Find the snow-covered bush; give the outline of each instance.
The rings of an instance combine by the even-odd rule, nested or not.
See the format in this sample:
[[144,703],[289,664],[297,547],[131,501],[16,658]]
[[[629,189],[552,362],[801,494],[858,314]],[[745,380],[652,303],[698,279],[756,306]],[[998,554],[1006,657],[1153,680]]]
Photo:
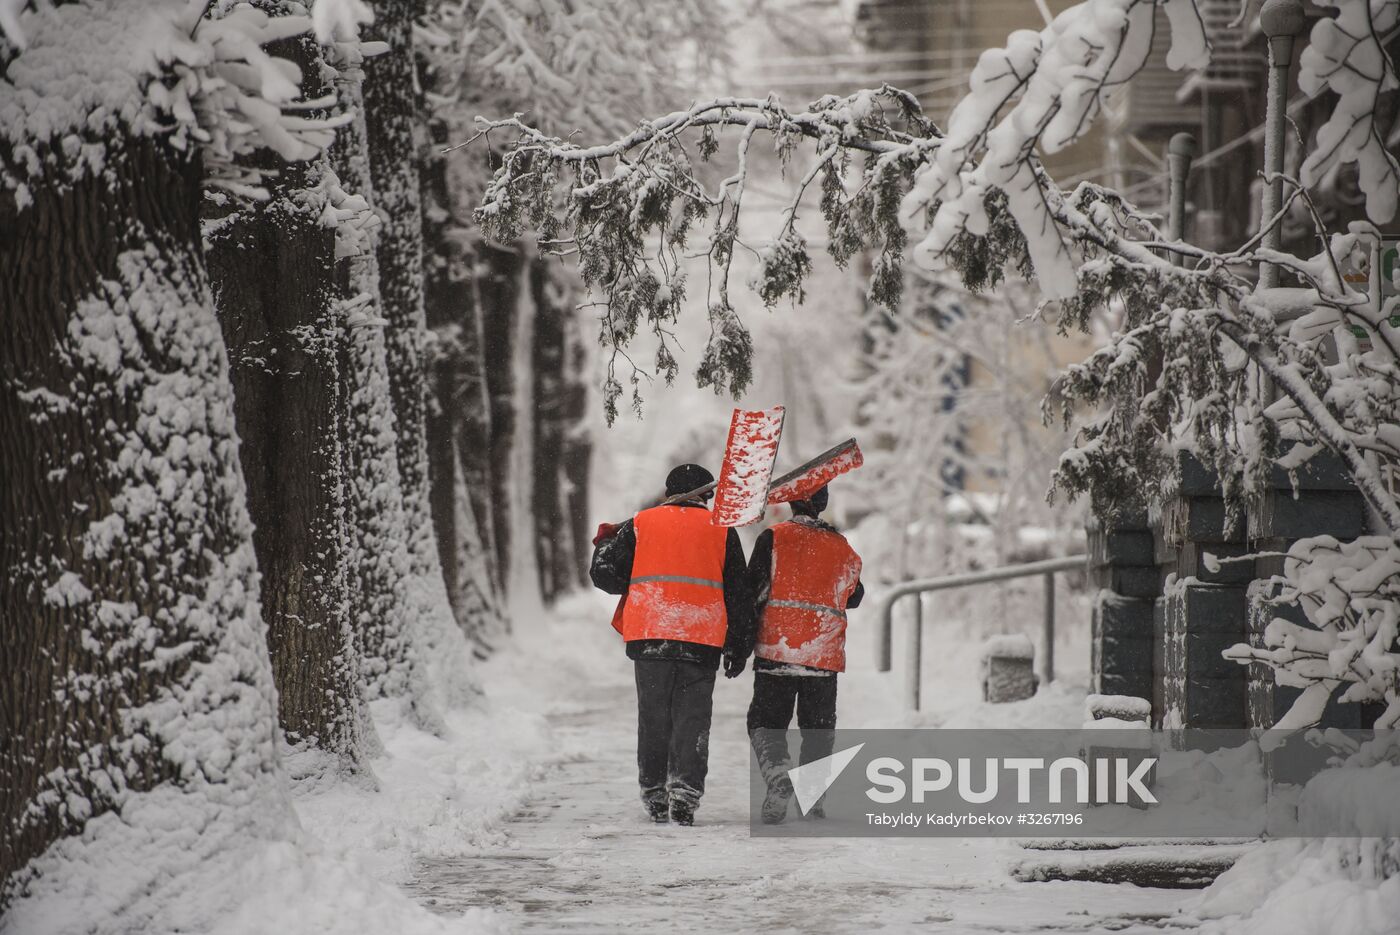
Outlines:
[[1394,729],[1400,722],[1400,656],[1395,652],[1400,621],[1400,546],[1394,536],[1364,536],[1352,542],[1339,542],[1328,535],[1300,540],[1288,551],[1285,567],[1286,586],[1273,602],[1301,605],[1314,627],[1306,627],[1275,618],[1265,630],[1262,648],[1239,644],[1225,654],[1243,663],[1262,662],[1274,669],[1277,683],[1304,689],[1302,695],[1275,727],[1282,730],[1318,724],[1327,703],[1340,686],[1346,686],[1338,698],[1344,702],[1381,702],[1387,706],[1375,725],[1377,729]]

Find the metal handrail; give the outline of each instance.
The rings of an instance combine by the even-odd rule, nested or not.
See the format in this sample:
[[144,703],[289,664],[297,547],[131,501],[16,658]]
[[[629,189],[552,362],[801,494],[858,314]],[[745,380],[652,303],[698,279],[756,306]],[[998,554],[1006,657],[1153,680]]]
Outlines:
[[[882,601],[878,653],[878,671],[887,672],[892,668],[893,605],[901,598],[936,591],[1039,575],[1043,575],[1045,591],[1043,624],[1044,658],[1044,679],[1047,684],[1054,679],[1054,575],[1058,572],[1087,568],[1087,555],[1078,555],[986,570],[906,582],[892,588]],[[908,653],[910,658],[909,705],[914,711],[920,708],[922,638],[922,598],[916,600]]]

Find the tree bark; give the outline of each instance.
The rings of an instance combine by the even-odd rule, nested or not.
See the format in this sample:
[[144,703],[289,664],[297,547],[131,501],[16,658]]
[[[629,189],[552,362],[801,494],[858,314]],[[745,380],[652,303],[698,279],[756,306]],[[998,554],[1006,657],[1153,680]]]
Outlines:
[[[474,259],[460,237],[466,228],[448,182],[447,162],[433,150],[428,151],[420,168],[423,198],[424,298],[427,323],[434,336],[429,357],[430,382],[426,428],[431,506],[439,556],[455,617],[481,655],[490,651],[501,623],[499,582],[495,575],[489,458],[481,457],[489,445],[490,415],[486,389],[480,313],[471,272]],[[441,122],[430,127],[438,143],[447,137]]]
[[538,312],[534,334],[533,368],[535,404],[534,489],[534,519],[542,593],[547,601],[554,601],[575,587],[587,586],[587,563],[592,550],[587,508],[591,447],[584,425],[587,407],[586,354],[572,303],[570,287],[553,279],[546,264],[536,261],[531,270]]
[[[195,789],[212,810],[205,835],[264,803],[252,791],[276,779],[274,696],[256,600],[256,571],[236,447],[227,363],[201,257],[199,218],[202,174],[198,160],[116,123],[89,133],[83,153],[37,142],[46,176],[36,179],[5,141],[0,141],[0,175],[28,179],[32,200],[20,209],[8,191],[0,212],[0,310],[6,335],[0,350],[0,496],[6,531],[0,539],[0,851],[0,878],[11,896],[24,884],[15,874],[50,845],[141,792],[165,785]],[[86,161],[100,148],[104,171],[93,174]]]
[[499,607],[504,588],[504,572],[500,560],[502,546],[498,532],[496,508],[499,485],[494,466],[493,445],[496,437],[490,379],[493,367],[488,365],[486,334],[487,305],[482,292],[482,272],[487,267],[477,256],[463,256],[463,268],[472,270],[459,335],[463,359],[460,409],[458,413],[459,461],[473,515],[476,519],[481,547],[485,555],[488,577],[495,604]]
[[388,51],[365,61],[363,91],[367,153],[375,205],[384,219],[375,247],[379,273],[380,312],[383,318],[390,393],[395,421],[397,459],[415,575],[441,577],[430,519],[426,441],[426,387],[423,231],[419,174],[419,96],[412,28],[424,9],[423,0],[381,0],[374,4],[374,22],[365,28],[365,38],[386,42]]
[[[396,423],[392,405],[384,319],[381,315],[380,277],[376,250],[346,248],[337,264],[338,312],[345,325],[345,339],[340,349],[340,367],[351,387],[342,421],[346,433],[343,447],[344,471],[350,482],[347,515],[351,533],[351,614],[362,651],[361,664],[368,698],[403,698],[420,727],[441,732],[442,720],[429,701],[425,667],[424,615],[411,588],[414,564],[396,451]],[[360,66],[355,61],[334,62],[339,74],[340,97],[356,116],[353,122],[339,131],[330,152],[331,164],[345,190],[377,202],[370,174]]]
[[[297,758],[289,762],[295,772],[319,773],[328,768],[358,772],[361,768],[364,717],[359,654],[350,615],[350,550],[341,419],[348,410],[338,351],[346,337],[335,298],[335,230],[321,222],[329,162],[324,156],[311,163],[283,164],[269,153],[261,161],[278,172],[267,180],[270,199],[220,212],[206,223],[208,264],[230,359],[241,460],[248,487],[248,506],[255,525],[254,541],[261,577],[262,609],[278,692],[280,722],[291,749],[327,753],[334,761]],[[324,62],[313,38],[281,42],[275,52],[299,65],[304,76],[303,94],[310,99],[325,95]]]
[[571,586],[573,576],[568,566],[571,553],[571,530],[566,520],[562,471],[566,422],[564,415],[565,399],[565,324],[560,304],[553,295],[546,271],[538,263],[532,264],[531,281],[537,312],[532,353],[535,406],[533,424],[534,432],[532,509],[541,595],[550,603]]
[[513,444],[516,425],[515,374],[514,370],[516,321],[521,264],[525,261],[519,252],[484,246],[476,290],[479,297],[484,359],[490,363],[484,374],[489,404],[489,440],[484,452],[490,479],[490,503],[498,574],[503,585],[511,580],[512,528],[510,476]]
[[592,457],[591,437],[586,427],[590,397],[587,341],[577,315],[570,308],[565,318],[564,401],[561,411],[564,424],[561,466],[564,483],[563,506],[572,548],[567,568],[560,571],[560,581],[568,571],[572,574],[571,587],[591,587],[587,566],[591,555],[593,530],[590,524],[589,491]]

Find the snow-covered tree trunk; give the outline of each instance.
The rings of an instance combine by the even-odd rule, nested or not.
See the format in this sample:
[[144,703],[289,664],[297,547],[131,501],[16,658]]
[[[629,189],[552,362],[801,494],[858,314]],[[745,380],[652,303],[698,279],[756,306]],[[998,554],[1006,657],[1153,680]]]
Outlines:
[[[327,188],[335,184],[327,156],[283,166],[274,154],[262,153],[257,161],[280,172],[267,180],[268,200],[235,202],[207,212],[205,230],[210,275],[229,352],[240,447],[260,573],[262,609],[278,692],[279,716],[286,740],[294,752],[314,755],[291,760],[294,771],[357,770],[362,753],[363,698],[358,647],[350,612],[351,551],[347,532],[347,484],[343,454],[346,382],[338,358],[345,331],[335,293],[336,229],[327,222]],[[305,95],[317,98],[327,91],[321,76],[326,65],[313,38],[303,37],[284,43],[283,55],[303,69]]]
[[[0,301],[7,339],[0,343],[0,474],[7,534],[0,538],[0,670],[4,671],[0,763],[0,879],[22,883],[14,874],[52,845],[118,808],[132,827],[145,819],[132,797],[163,786],[198,798],[208,823],[188,830],[202,840],[281,807],[268,788],[277,780],[274,689],[258,609],[256,567],[237,448],[227,361],[203,265],[198,217],[203,177],[199,159],[112,116],[84,125],[82,149],[39,137],[28,142],[44,161],[28,164],[10,137],[0,137]],[[88,8],[56,7],[23,53],[37,68],[60,68],[71,100],[104,101],[120,90],[141,95],[134,74],[103,70],[69,53],[120,39],[154,4],[123,2]],[[0,80],[0,107],[22,100],[11,83]]]
[[[429,399],[426,426],[432,516],[444,578],[457,622],[477,645],[488,651],[503,621],[500,610],[500,586],[496,561],[489,448],[491,428],[480,304],[476,297],[474,269],[478,260],[462,242],[464,224],[458,216],[445,160],[429,153],[421,166],[424,203],[424,299],[427,323],[434,335],[428,359]],[[435,120],[432,127],[440,134],[441,127]]]
[[380,294],[396,439],[396,454],[416,576],[428,578],[441,577],[429,515],[425,417],[425,382],[424,343],[427,336],[423,292],[423,232],[419,174],[419,92],[413,38],[414,23],[423,13],[422,0],[385,0],[374,4],[375,21],[365,29],[366,38],[384,42],[389,49],[365,61],[363,90],[367,150],[375,205],[385,220],[376,240]]
[[569,540],[569,552],[557,578],[562,591],[575,586],[589,587],[587,565],[592,549],[593,528],[590,524],[589,499],[593,446],[585,424],[589,410],[588,384],[591,378],[588,344],[577,315],[571,309],[563,316],[564,340],[562,402],[558,415],[562,422],[562,453],[557,469],[560,473],[562,523],[556,534]]
[[506,594],[518,616],[533,617],[541,608],[544,589],[537,531],[534,520],[536,471],[535,446],[537,416],[534,373],[536,326],[540,310],[537,298],[535,267],[532,254],[522,250],[517,267],[510,316],[504,316],[509,326],[501,335],[507,343],[510,365],[508,386],[510,416],[498,423],[502,432],[500,442],[505,452],[500,491],[507,513],[505,570]]
[[[375,248],[367,241],[341,248],[338,275],[342,298],[340,312],[347,326],[340,364],[352,389],[346,398],[345,475],[352,480],[348,505],[353,573],[352,615],[363,651],[363,672],[370,700],[387,696],[404,699],[422,726],[437,729],[441,721],[428,700],[422,619],[411,589],[413,562],[396,452],[395,422],[390,393],[384,318],[380,314],[379,268]],[[331,151],[332,166],[347,190],[374,201],[361,90],[363,77],[357,49],[342,46],[336,63],[341,98],[355,115],[353,122],[341,130]]]
[[489,478],[489,497],[497,573],[504,592],[510,579],[513,529],[510,505],[511,495],[509,477],[516,420],[514,334],[520,284],[524,259],[515,251],[485,247],[476,280],[476,292],[482,329],[482,355],[493,364],[485,370],[484,379],[489,409],[489,438],[483,451],[485,462],[472,473]]
[[581,372],[581,351],[572,296],[566,287],[554,281],[546,267],[537,263],[532,274],[536,313],[532,354],[534,410],[532,511],[542,596],[550,602],[583,583],[590,545],[587,529],[586,506],[580,495],[586,493],[589,447],[581,427],[587,395]]

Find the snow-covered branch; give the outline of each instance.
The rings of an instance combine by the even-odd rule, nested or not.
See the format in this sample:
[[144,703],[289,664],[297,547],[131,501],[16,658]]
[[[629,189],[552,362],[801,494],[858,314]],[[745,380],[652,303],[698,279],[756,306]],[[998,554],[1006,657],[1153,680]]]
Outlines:
[[[1048,407],[1064,416],[1096,409],[1056,473],[1059,491],[1090,494],[1102,506],[1173,490],[1180,448],[1191,449],[1216,471],[1234,511],[1259,492],[1276,463],[1294,471],[1324,449],[1336,454],[1390,534],[1400,533],[1400,507],[1393,482],[1400,455],[1400,331],[1355,283],[1372,261],[1375,228],[1328,231],[1307,188],[1343,163],[1358,161],[1372,219],[1388,220],[1396,209],[1400,173],[1377,119],[1379,97],[1398,86],[1387,51],[1400,0],[1337,0],[1339,16],[1316,24],[1299,81],[1307,94],[1336,91],[1340,98],[1298,180],[1284,178],[1289,196],[1256,237],[1230,252],[1213,253],[1167,237],[1120,193],[1090,183],[1063,192],[1039,160],[1083,138],[1103,109],[1105,96],[1140,72],[1155,41],[1155,8],[1163,7],[1171,30],[1170,67],[1202,67],[1210,53],[1195,0],[1086,0],[1061,13],[1044,30],[1014,32],[1005,47],[984,52],[944,132],[932,126],[909,95],[889,87],[789,110],[774,99],[715,98],[639,125],[605,143],[576,143],[532,126],[519,116],[479,123],[478,133],[511,137],[477,214],[486,231],[507,239],[536,227],[550,244],[578,252],[585,281],[600,294],[603,346],[620,353],[644,320],[663,338],[656,366],[671,378],[677,363],[663,336],[681,308],[677,255],[689,243],[693,222],[715,215],[706,249],[720,300],[709,304],[716,334],[729,335],[733,365],[707,348],[700,381],[742,388],[746,357],[726,278],[732,251],[741,247],[738,214],[748,154],[758,134],[768,135],[785,168],[801,156],[800,185],[782,217],[793,218],[811,182],[819,179],[831,257],[843,264],[861,249],[878,249],[870,297],[894,308],[907,241],[920,267],[955,270],[974,291],[1015,268],[1057,302],[1060,327],[1085,329],[1102,312],[1122,321],[1105,346],[1063,376]],[[799,296],[810,262],[806,244],[789,221],[761,251],[762,271],[755,285],[765,301]],[[1262,247],[1264,234],[1296,216],[1301,205],[1322,248],[1316,257],[1295,257]],[[732,157],[738,169],[716,188],[696,163],[717,156],[725,133],[739,140]],[[1256,272],[1266,263],[1283,270],[1290,287],[1256,290]],[[610,417],[621,387],[609,386]]]
[[1338,10],[1335,18],[1320,18],[1311,31],[1310,42],[1301,57],[1298,80],[1300,88],[1311,97],[1330,89],[1339,96],[1330,116],[1318,132],[1317,145],[1302,164],[1302,179],[1311,187],[1343,163],[1356,162],[1370,218],[1380,224],[1394,217],[1400,185],[1400,161],[1387,143],[1388,130],[1379,124],[1383,112],[1381,96],[1400,88],[1395,66],[1385,51],[1386,38],[1400,23],[1400,0],[1333,0],[1324,4]]
[[[72,144],[84,133],[91,100],[65,100],[51,92],[74,74],[92,75],[106,97],[106,111],[129,124],[140,134],[163,136],[176,150],[200,151],[209,185],[247,196],[259,197],[261,172],[248,166],[245,157],[264,147],[287,161],[310,159],[329,146],[346,117],[309,116],[308,112],[326,109],[334,101],[302,99],[302,72],[292,61],[265,51],[268,44],[307,34],[316,25],[331,32],[344,32],[369,15],[359,0],[317,0],[314,17],[298,15],[273,16],[247,3],[149,0],[143,15],[133,15],[128,4],[115,9],[89,4],[63,4],[39,11],[22,0],[0,2],[0,52],[7,42],[17,56],[8,66],[3,82],[14,90],[5,113],[5,135],[16,149],[12,163],[0,172],[0,186],[12,190],[20,207],[28,203],[30,187],[47,171],[46,147]],[[66,49],[63,42],[84,16],[109,19],[109,42],[101,51]],[[104,154],[90,146],[89,168],[99,171]]]
[[[681,264],[697,224],[709,220],[702,254],[710,260],[707,300],[712,332],[697,371],[698,382],[738,394],[748,382],[750,347],[747,332],[730,299],[730,270],[735,249],[755,250],[763,264],[758,289],[769,305],[784,296],[799,297],[811,260],[793,221],[804,199],[819,180],[821,211],[827,223],[830,255],[841,265],[865,247],[881,249],[871,297],[892,306],[897,302],[905,234],[896,216],[899,198],[909,185],[913,167],[940,138],[937,129],[924,118],[912,96],[890,86],[842,98],[828,97],[799,112],[787,109],[775,98],[718,98],[650,121],[609,143],[585,147],[529,126],[519,116],[478,123],[478,136],[510,134],[500,169],[488,185],[476,216],[486,235],[507,243],[533,228],[548,248],[577,255],[584,282],[602,295],[600,341],[616,363],[643,323],[659,339],[655,370],[670,381],[678,370],[669,331],[679,315],[687,281]],[[768,139],[782,165],[790,165],[803,141],[814,141],[815,147],[776,242],[758,250],[739,239],[739,218],[750,171],[749,153],[760,135]],[[702,164],[716,156],[724,129],[736,132],[732,172],[710,184]],[[615,417],[623,385],[611,369],[603,392],[609,418]],[[845,183],[852,153],[865,158],[853,191]],[[632,366],[633,405],[639,405],[641,370]]]
[[[1035,152],[1056,153],[1080,139],[1101,111],[1105,94],[1128,82],[1145,65],[1153,44],[1155,2],[1148,0],[1088,0],[1065,11],[1039,33],[1023,29],[1012,34],[1004,48],[984,51],[972,74],[969,91],[949,117],[947,138],[905,199],[900,212],[907,225],[918,227],[922,216],[933,218],[914,253],[925,268],[943,268],[951,242],[963,232],[982,233],[987,225],[983,207],[990,188],[1006,193],[1008,207],[1025,235],[1041,288],[1048,298],[1070,297],[1076,290],[1074,234],[1057,223],[1053,204],[1060,195],[1035,162]],[[1169,0],[1165,3],[1172,28],[1171,68],[1204,67],[1210,57],[1203,26],[1192,0]]]
[[1301,540],[1289,550],[1285,563],[1285,584],[1272,603],[1301,605],[1313,627],[1305,627],[1277,618],[1266,627],[1261,648],[1241,643],[1225,653],[1240,663],[1261,662],[1275,669],[1277,683],[1304,689],[1304,694],[1276,727],[1281,730],[1310,726],[1319,722],[1324,707],[1340,685],[1347,685],[1339,700],[1351,703],[1383,703],[1387,707],[1374,726],[1382,731],[1400,725],[1400,660],[1394,650],[1400,631],[1400,542],[1393,536],[1367,536],[1348,543],[1325,536]]

